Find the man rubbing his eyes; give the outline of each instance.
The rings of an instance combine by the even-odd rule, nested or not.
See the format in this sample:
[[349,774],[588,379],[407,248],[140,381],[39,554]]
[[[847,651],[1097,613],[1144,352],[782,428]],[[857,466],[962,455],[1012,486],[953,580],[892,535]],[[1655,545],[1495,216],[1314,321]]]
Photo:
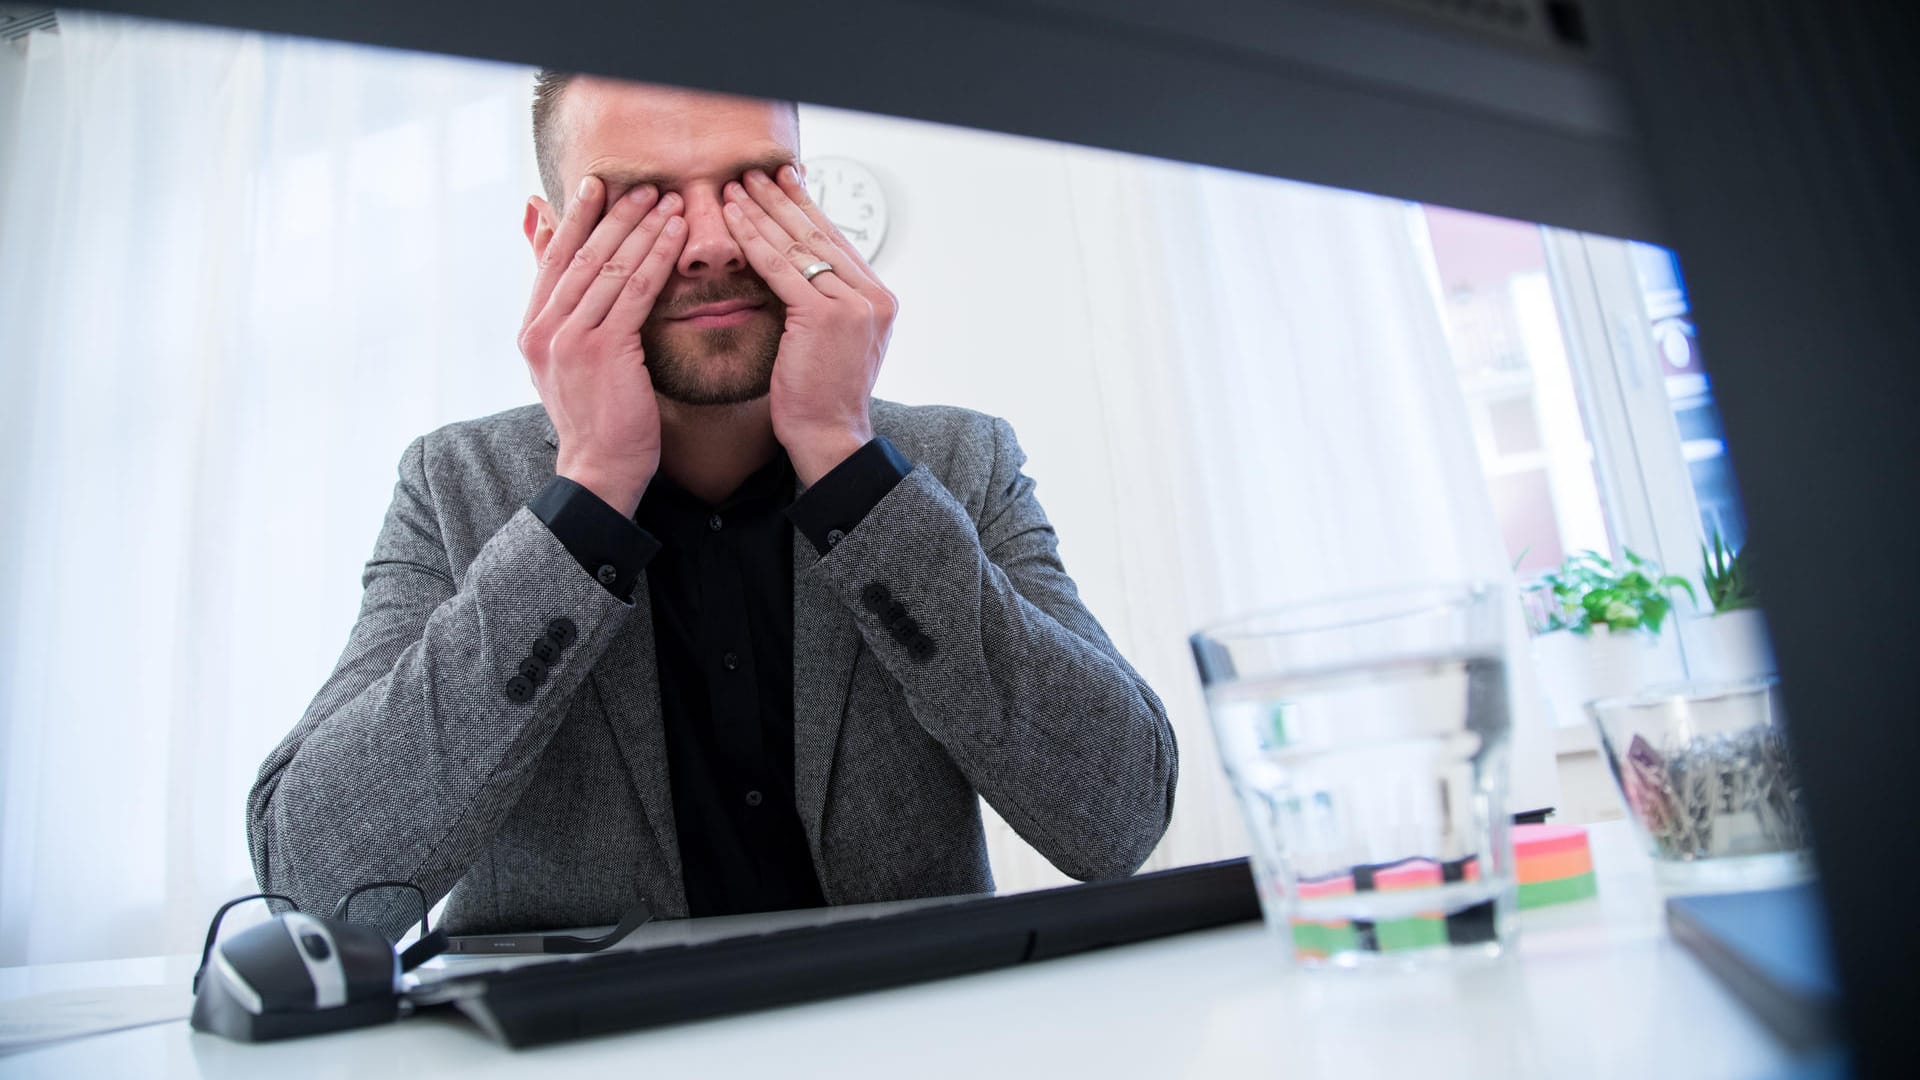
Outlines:
[[[1007,422],[959,408],[905,406],[871,398],[900,301],[809,199],[798,171],[798,112],[787,104],[543,72],[535,89],[534,131],[545,196],[530,197],[523,224],[538,270],[518,342],[541,402],[416,438],[402,456],[393,501],[364,573],[363,608],[334,673],[262,769],[249,801],[249,841],[261,885],[321,911],[362,881],[412,880],[436,900],[452,891],[445,924],[455,933],[611,924],[641,896],[662,916],[703,916],[992,890],[978,800],[981,796],[1059,869],[1084,881],[1133,873],[1167,829],[1177,773],[1176,746],[1161,704],[1080,603]],[[381,916],[395,934],[417,916],[398,903]]]

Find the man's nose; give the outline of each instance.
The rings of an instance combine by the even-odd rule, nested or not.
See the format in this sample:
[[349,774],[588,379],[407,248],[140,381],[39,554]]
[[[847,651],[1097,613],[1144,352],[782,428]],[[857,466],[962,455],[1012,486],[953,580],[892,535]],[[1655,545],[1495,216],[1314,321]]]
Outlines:
[[677,264],[679,274],[690,279],[728,276],[746,270],[747,262],[743,252],[726,225],[720,191],[717,187],[710,190],[682,191],[685,207],[683,212],[688,228],[688,237]]

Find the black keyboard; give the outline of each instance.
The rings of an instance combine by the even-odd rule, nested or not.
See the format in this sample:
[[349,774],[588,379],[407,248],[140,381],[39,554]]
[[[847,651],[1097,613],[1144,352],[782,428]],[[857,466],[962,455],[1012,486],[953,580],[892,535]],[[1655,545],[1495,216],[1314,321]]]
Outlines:
[[1260,910],[1246,858],[1004,897],[985,897],[890,914],[706,942],[612,952],[445,979],[421,989],[420,1002],[455,1006],[496,1038],[516,1048],[722,1015],[939,979],[1259,918]]

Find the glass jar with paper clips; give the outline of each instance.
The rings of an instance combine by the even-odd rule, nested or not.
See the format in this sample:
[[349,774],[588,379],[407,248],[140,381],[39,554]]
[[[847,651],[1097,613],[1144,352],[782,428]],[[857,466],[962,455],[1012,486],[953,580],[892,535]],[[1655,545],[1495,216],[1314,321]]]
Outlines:
[[1735,682],[1672,684],[1586,704],[1631,818],[1654,862],[1656,882],[1668,893],[1744,890],[1782,886],[1810,879],[1813,869],[1801,787],[1788,750],[1778,678],[1766,677]]
[[1224,768],[1241,806],[1252,843],[1251,863],[1267,922],[1292,964],[1309,968],[1409,967],[1499,956],[1511,936],[1516,887],[1507,807],[1509,711],[1505,647],[1505,590],[1492,584],[1471,583],[1406,588],[1339,597],[1270,611],[1205,629],[1191,638]]

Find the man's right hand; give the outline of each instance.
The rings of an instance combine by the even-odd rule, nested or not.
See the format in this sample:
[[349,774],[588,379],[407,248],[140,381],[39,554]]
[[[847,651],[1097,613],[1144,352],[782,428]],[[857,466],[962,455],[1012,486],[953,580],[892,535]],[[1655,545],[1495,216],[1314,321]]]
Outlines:
[[534,384],[559,437],[556,473],[580,484],[630,518],[659,466],[661,440],[657,407],[639,332],[672,273],[687,236],[679,195],[670,192],[661,198],[650,184],[624,194],[602,213],[606,190],[599,178],[588,175],[540,257],[532,297],[518,339]]

